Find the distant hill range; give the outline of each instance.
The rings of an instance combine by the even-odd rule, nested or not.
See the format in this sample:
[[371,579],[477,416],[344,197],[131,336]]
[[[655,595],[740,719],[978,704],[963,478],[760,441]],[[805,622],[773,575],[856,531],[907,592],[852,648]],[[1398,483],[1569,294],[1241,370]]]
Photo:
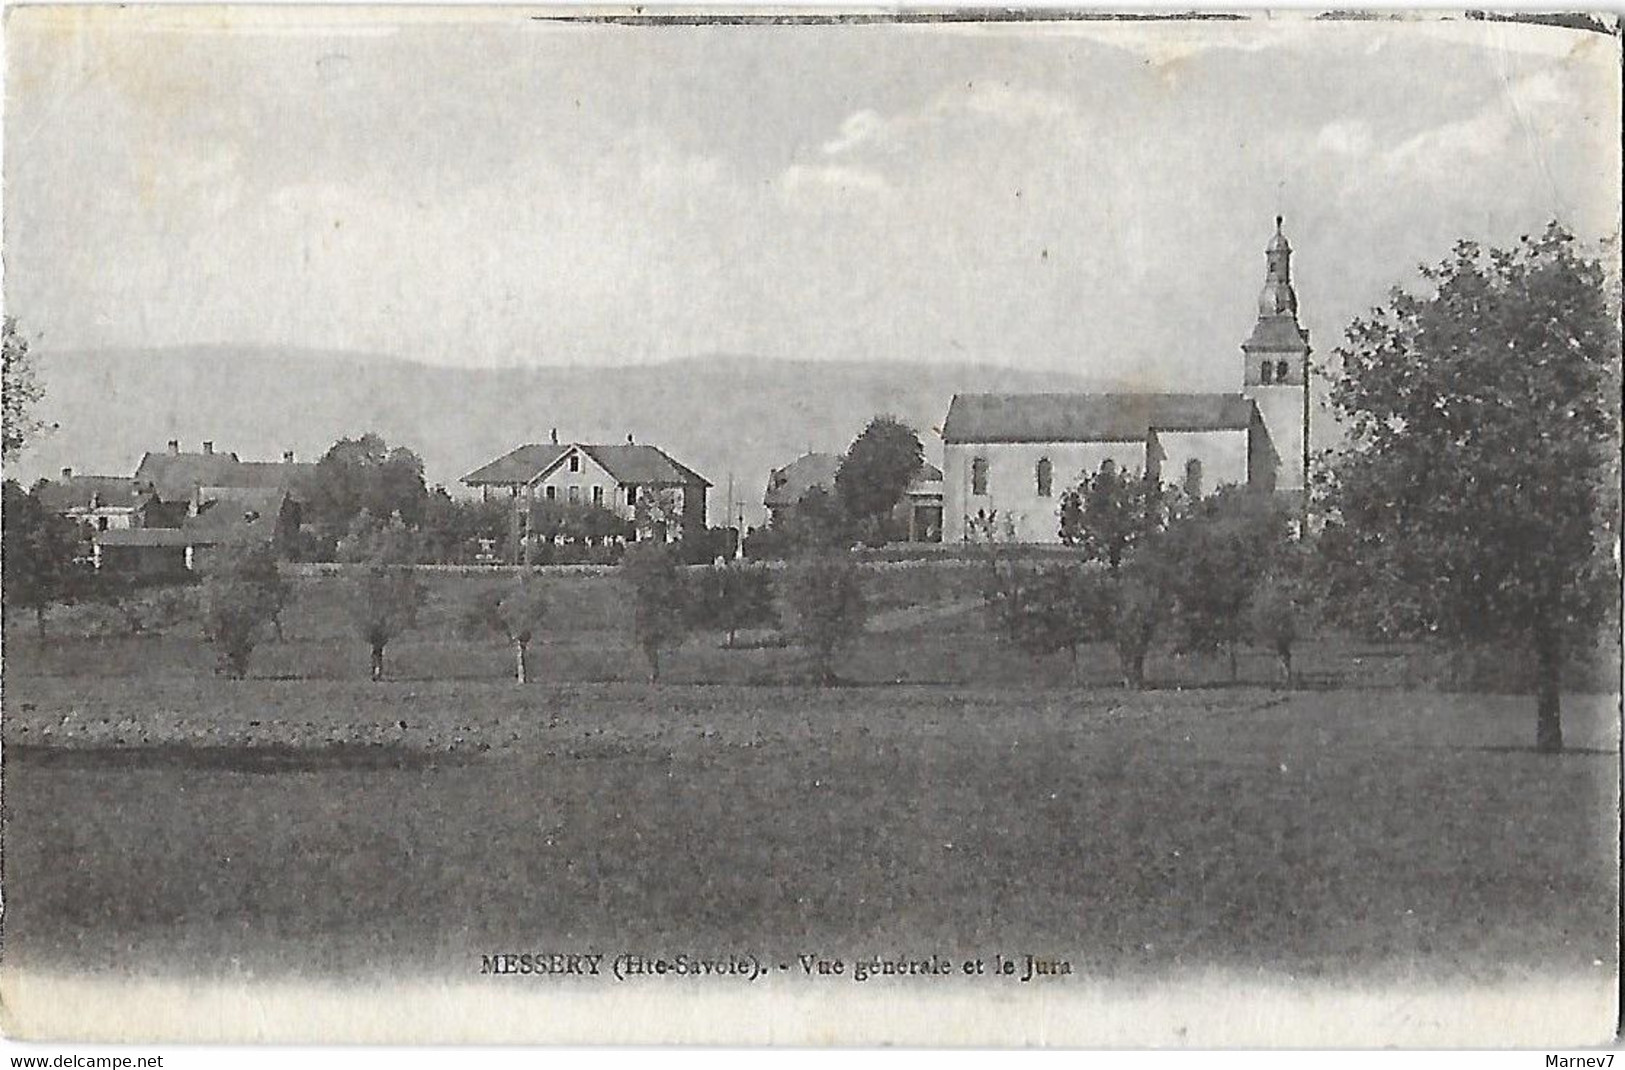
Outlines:
[[314,461],[339,437],[373,430],[420,453],[430,483],[443,483],[459,494],[459,477],[521,443],[546,441],[553,427],[565,441],[622,443],[628,434],[660,446],[713,481],[712,515],[722,516],[730,471],[749,523],[758,520],[768,472],[810,449],[841,452],[871,416],[884,412],[901,416],[919,430],[929,461],[941,462],[941,442],[930,429],[940,426],[956,392],[1093,391],[1123,389],[1121,384],[1058,373],[1019,371],[989,365],[782,361],[744,356],[707,356],[639,366],[453,369],[384,357],[319,352],[213,347],[39,354],[38,376],[47,393],[39,414],[59,427],[25,452],[14,473],[29,482],[69,466],[82,473],[131,474],[145,450],[162,450],[169,438],[194,451],[205,439],[246,459],[278,459],[286,449]]

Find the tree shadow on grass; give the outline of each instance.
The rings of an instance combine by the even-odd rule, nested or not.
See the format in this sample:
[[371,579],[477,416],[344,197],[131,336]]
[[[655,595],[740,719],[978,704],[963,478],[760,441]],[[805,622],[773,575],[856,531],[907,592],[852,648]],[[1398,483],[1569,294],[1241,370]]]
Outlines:
[[1457,745],[1444,747],[1453,751],[1504,754],[1516,754],[1531,755],[1547,758],[1561,758],[1566,756],[1585,757],[1603,756],[1608,757],[1618,757],[1621,752],[1618,748],[1606,748],[1567,746],[1562,750],[1553,752],[1539,751],[1532,745]]

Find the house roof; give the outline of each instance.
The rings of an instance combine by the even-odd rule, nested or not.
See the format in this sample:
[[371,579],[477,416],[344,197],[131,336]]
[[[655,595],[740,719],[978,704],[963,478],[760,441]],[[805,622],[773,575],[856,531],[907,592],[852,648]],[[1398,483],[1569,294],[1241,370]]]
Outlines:
[[797,504],[806,492],[815,487],[833,488],[834,478],[842,459],[839,455],[819,452],[808,452],[789,464],[771,471],[763,501],[766,507],[775,508]]
[[905,490],[905,495],[916,496],[940,496],[943,491],[943,474],[941,470],[928,462],[923,462],[921,468]]
[[225,485],[231,482],[230,473],[240,465],[234,453],[162,453],[149,451],[143,457],[134,476],[135,483],[143,487],[151,486],[161,501],[178,501],[190,499],[197,487],[204,485]]
[[73,509],[88,509],[96,506],[133,508],[140,504],[136,481],[129,477],[90,475],[77,475],[64,480],[44,482],[36,490],[43,507],[55,513],[65,513]]
[[1250,426],[1257,411],[1251,400],[1239,394],[955,394],[943,427],[944,442],[1138,442],[1152,431],[1207,431],[1244,430]]
[[283,487],[254,487],[228,486],[224,487],[204,487],[199,489],[200,509],[198,518],[216,513],[223,508],[227,511],[253,512],[258,514],[274,516],[280,512],[284,502],[291,494]]
[[578,448],[621,484],[680,486],[694,484],[710,486],[709,482],[656,447],[648,445],[627,443],[611,445],[587,444],[526,444],[463,477],[464,485],[525,485],[545,475],[563,461],[570,452]]
[[235,453],[170,453],[146,452],[138,468],[133,481],[140,486],[152,486],[160,499],[167,502],[189,500],[200,487],[280,488],[302,495],[307,480],[317,471],[317,464],[306,462],[274,461],[241,461]]
[[466,485],[510,485],[527,483],[562,458],[571,447],[558,444],[525,444],[464,476],[461,481]]
[[231,477],[226,486],[237,488],[256,488],[285,490],[299,496],[304,492],[308,481],[318,470],[318,464],[309,462],[273,461],[269,462],[249,461],[239,463],[231,473]]
[[[820,487],[833,492],[835,478],[843,459],[841,455],[817,452],[808,452],[787,465],[772,471],[763,500],[768,509],[795,505],[812,487]],[[906,493],[940,493],[940,487],[930,486],[941,483],[943,475],[941,470],[928,462],[922,462],[922,466],[910,482]]]
[[137,528],[133,529],[99,531],[95,533],[95,541],[102,546],[157,547],[174,547],[181,548],[207,542],[199,539],[195,533],[175,528]]
[[269,540],[274,536],[282,500],[287,496],[278,490],[273,504],[267,500],[219,499],[209,503],[197,516],[186,518],[181,529],[193,543],[205,544],[241,537]]
[[658,448],[650,445],[628,443],[611,445],[583,445],[579,447],[622,484],[682,486],[692,484],[711,485],[708,481]]

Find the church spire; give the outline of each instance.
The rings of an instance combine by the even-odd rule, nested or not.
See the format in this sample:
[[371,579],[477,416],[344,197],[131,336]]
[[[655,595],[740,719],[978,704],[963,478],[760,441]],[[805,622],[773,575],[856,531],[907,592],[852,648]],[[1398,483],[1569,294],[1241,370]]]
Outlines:
[[[1308,339],[1297,320],[1298,304],[1291,276],[1291,247],[1284,233],[1282,216],[1277,215],[1275,232],[1266,249],[1266,276],[1258,301],[1258,319],[1250,336],[1241,348],[1250,356],[1268,357],[1277,362],[1303,356],[1308,350]],[[1248,379],[1250,384],[1261,380],[1265,384],[1300,381],[1284,368],[1289,377],[1284,381],[1273,367],[1266,372],[1260,371],[1264,366],[1250,361]]]
[[1291,280],[1290,262],[1291,248],[1282,230],[1283,217],[1277,214],[1275,233],[1266,250],[1266,279],[1259,301],[1260,316],[1296,315],[1297,301]]

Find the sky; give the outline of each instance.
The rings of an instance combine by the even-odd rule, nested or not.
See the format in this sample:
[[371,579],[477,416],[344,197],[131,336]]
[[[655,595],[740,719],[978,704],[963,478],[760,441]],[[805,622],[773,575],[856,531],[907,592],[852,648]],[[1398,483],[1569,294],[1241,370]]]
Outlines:
[[1275,214],[1285,215],[1304,320],[1320,352],[1334,347],[1348,324],[1463,236],[1503,244],[1558,218],[1587,240],[1617,235],[1620,195],[1618,46],[1603,34],[1478,22],[1317,22],[1294,16],[1227,23],[647,27],[530,21],[516,10],[101,8],[8,11],[4,154],[5,303],[42,351],[222,344],[379,353],[450,366],[632,363],[720,352],[773,358],[982,362],[1144,381],[1149,388],[1220,389],[1253,319]]

